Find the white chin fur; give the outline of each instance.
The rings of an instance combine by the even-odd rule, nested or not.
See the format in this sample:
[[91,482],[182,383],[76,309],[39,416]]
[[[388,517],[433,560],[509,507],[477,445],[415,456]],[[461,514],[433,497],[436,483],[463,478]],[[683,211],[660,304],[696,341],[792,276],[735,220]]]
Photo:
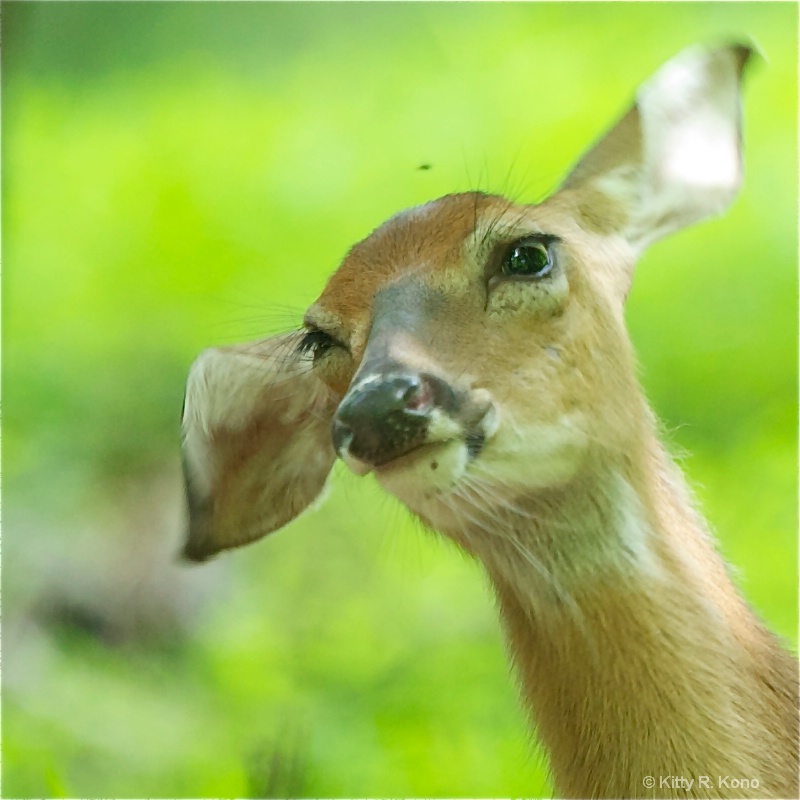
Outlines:
[[428,445],[375,470],[376,478],[383,488],[403,502],[413,510],[417,510],[421,504],[440,494],[450,491],[458,482],[465,472],[468,461],[468,452],[465,442],[458,440],[452,440],[444,443]]
[[514,491],[545,488],[560,485],[570,480],[578,471],[587,451],[589,443],[579,412],[563,416],[557,422],[548,424],[502,426],[476,461],[473,472],[480,479]]
[[457,439],[438,444],[429,444],[374,471],[381,486],[418,514],[430,511],[430,501],[452,491],[459,483],[467,471],[480,481],[492,485],[504,493],[557,486],[570,480],[579,469],[589,444],[578,414],[564,416],[554,424],[543,424],[524,427],[498,425],[499,415],[493,415],[490,437],[474,462],[470,462],[466,442]]

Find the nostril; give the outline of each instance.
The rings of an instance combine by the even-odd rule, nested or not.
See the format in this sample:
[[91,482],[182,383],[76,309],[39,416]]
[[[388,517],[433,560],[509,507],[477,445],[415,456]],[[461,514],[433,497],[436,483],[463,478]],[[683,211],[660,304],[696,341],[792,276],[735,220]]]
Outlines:
[[399,410],[416,411],[427,408],[433,400],[432,393],[427,383],[418,376],[405,376],[399,379],[404,382],[399,391]]
[[401,396],[402,400],[408,403],[413,402],[418,397],[420,386],[419,381],[414,381],[409,383],[402,392]]

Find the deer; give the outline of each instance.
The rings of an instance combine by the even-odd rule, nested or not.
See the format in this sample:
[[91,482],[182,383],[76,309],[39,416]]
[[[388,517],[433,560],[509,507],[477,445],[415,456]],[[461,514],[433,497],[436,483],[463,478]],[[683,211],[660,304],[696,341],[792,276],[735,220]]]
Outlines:
[[454,193],[398,213],[353,246],[304,317],[302,329],[242,345],[206,349],[189,372],[182,425],[188,528],[183,555],[197,563],[281,528],[319,501],[337,458],[359,477],[370,473],[422,523],[480,561],[491,584],[524,708],[547,753],[556,793],[564,797],[798,797],[798,665],[795,656],[766,628],[737,589],[682,473],[661,440],[659,423],[641,388],[623,315],[636,261],[649,245],[672,232],[724,212],[742,184],[741,82],[752,48],[734,44],[690,47],[665,63],[640,86],[629,109],[581,158],[556,190],[540,203],[526,204],[479,191]]

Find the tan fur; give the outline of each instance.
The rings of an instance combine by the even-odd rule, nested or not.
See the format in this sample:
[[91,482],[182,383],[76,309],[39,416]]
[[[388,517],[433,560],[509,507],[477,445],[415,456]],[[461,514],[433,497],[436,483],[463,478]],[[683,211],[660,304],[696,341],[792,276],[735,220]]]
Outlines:
[[[587,568],[578,562],[556,565],[567,558],[533,547],[569,594],[569,602],[543,602],[528,589],[538,578],[489,556],[509,643],[533,720],[550,752],[557,792],[568,797],[797,797],[797,664],[764,628],[736,593],[701,521],[685,503],[681,479],[653,439],[653,471],[638,493],[644,519],[652,528],[653,564],[647,570],[616,555],[611,562]],[[552,515],[558,525],[573,525],[600,539],[613,536],[611,501],[599,474],[583,476],[568,503],[537,506],[543,529]],[[669,776],[695,779],[691,788],[659,783]],[[747,788],[725,786],[725,777],[748,780]],[[515,535],[533,545],[530,528]],[[657,781],[649,791],[643,780],[652,775]],[[700,775],[710,778],[710,788],[698,784]]]
[[[463,424],[438,416],[422,446],[374,469],[378,481],[430,527],[447,536],[482,562],[492,582],[526,705],[550,757],[557,794],[572,797],[798,797],[798,664],[763,626],[736,591],[679,471],[658,441],[656,421],[638,386],[632,349],[624,326],[623,307],[639,251],[658,237],[720,210],[733,198],[740,178],[738,80],[747,53],[741,47],[683,53],[643,86],[634,109],[584,157],[558,193],[536,207],[477,193],[451,195],[395,216],[353,248],[305,319],[339,341],[289,384],[314,410],[312,425],[295,414],[270,438],[267,405],[252,408],[264,437],[249,443],[236,425],[210,444],[198,434],[187,443],[251,458],[232,478],[220,475],[207,502],[222,519],[237,519],[242,510],[221,507],[249,501],[228,487],[262,487],[262,508],[252,515],[251,533],[262,536],[309,499],[293,497],[286,484],[253,472],[256,451],[269,449],[281,470],[308,457],[309,442],[323,435],[371,345],[376,322],[373,299],[387,287],[417,287],[419,297],[436,297],[435,311],[412,315],[413,324],[381,333],[380,345],[407,371],[432,374],[491,412],[481,419],[484,444],[477,458],[469,458]],[[501,256],[512,244],[540,234],[554,237],[555,269],[544,279],[521,280],[500,271]],[[262,372],[240,380],[246,395],[275,396],[274,377]],[[716,148],[726,156],[695,179],[684,164]],[[240,542],[230,530],[195,548],[201,556]],[[213,415],[204,394],[190,391],[199,431]],[[225,369],[193,370],[224,394]],[[314,494],[325,480],[325,459],[313,469]],[[374,468],[349,457],[344,460],[360,475]]]

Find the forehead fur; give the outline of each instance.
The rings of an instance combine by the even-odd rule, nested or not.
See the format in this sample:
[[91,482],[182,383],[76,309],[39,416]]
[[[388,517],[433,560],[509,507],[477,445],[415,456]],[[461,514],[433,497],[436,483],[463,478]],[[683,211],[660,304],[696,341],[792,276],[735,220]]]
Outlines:
[[354,313],[373,297],[376,291],[393,278],[421,268],[429,272],[447,269],[460,259],[465,241],[474,231],[478,223],[494,210],[500,213],[508,209],[510,202],[502,197],[476,192],[470,192],[445,196],[428,203],[405,210],[393,216],[350,250],[339,269],[331,278],[319,302],[321,307],[344,316]]

